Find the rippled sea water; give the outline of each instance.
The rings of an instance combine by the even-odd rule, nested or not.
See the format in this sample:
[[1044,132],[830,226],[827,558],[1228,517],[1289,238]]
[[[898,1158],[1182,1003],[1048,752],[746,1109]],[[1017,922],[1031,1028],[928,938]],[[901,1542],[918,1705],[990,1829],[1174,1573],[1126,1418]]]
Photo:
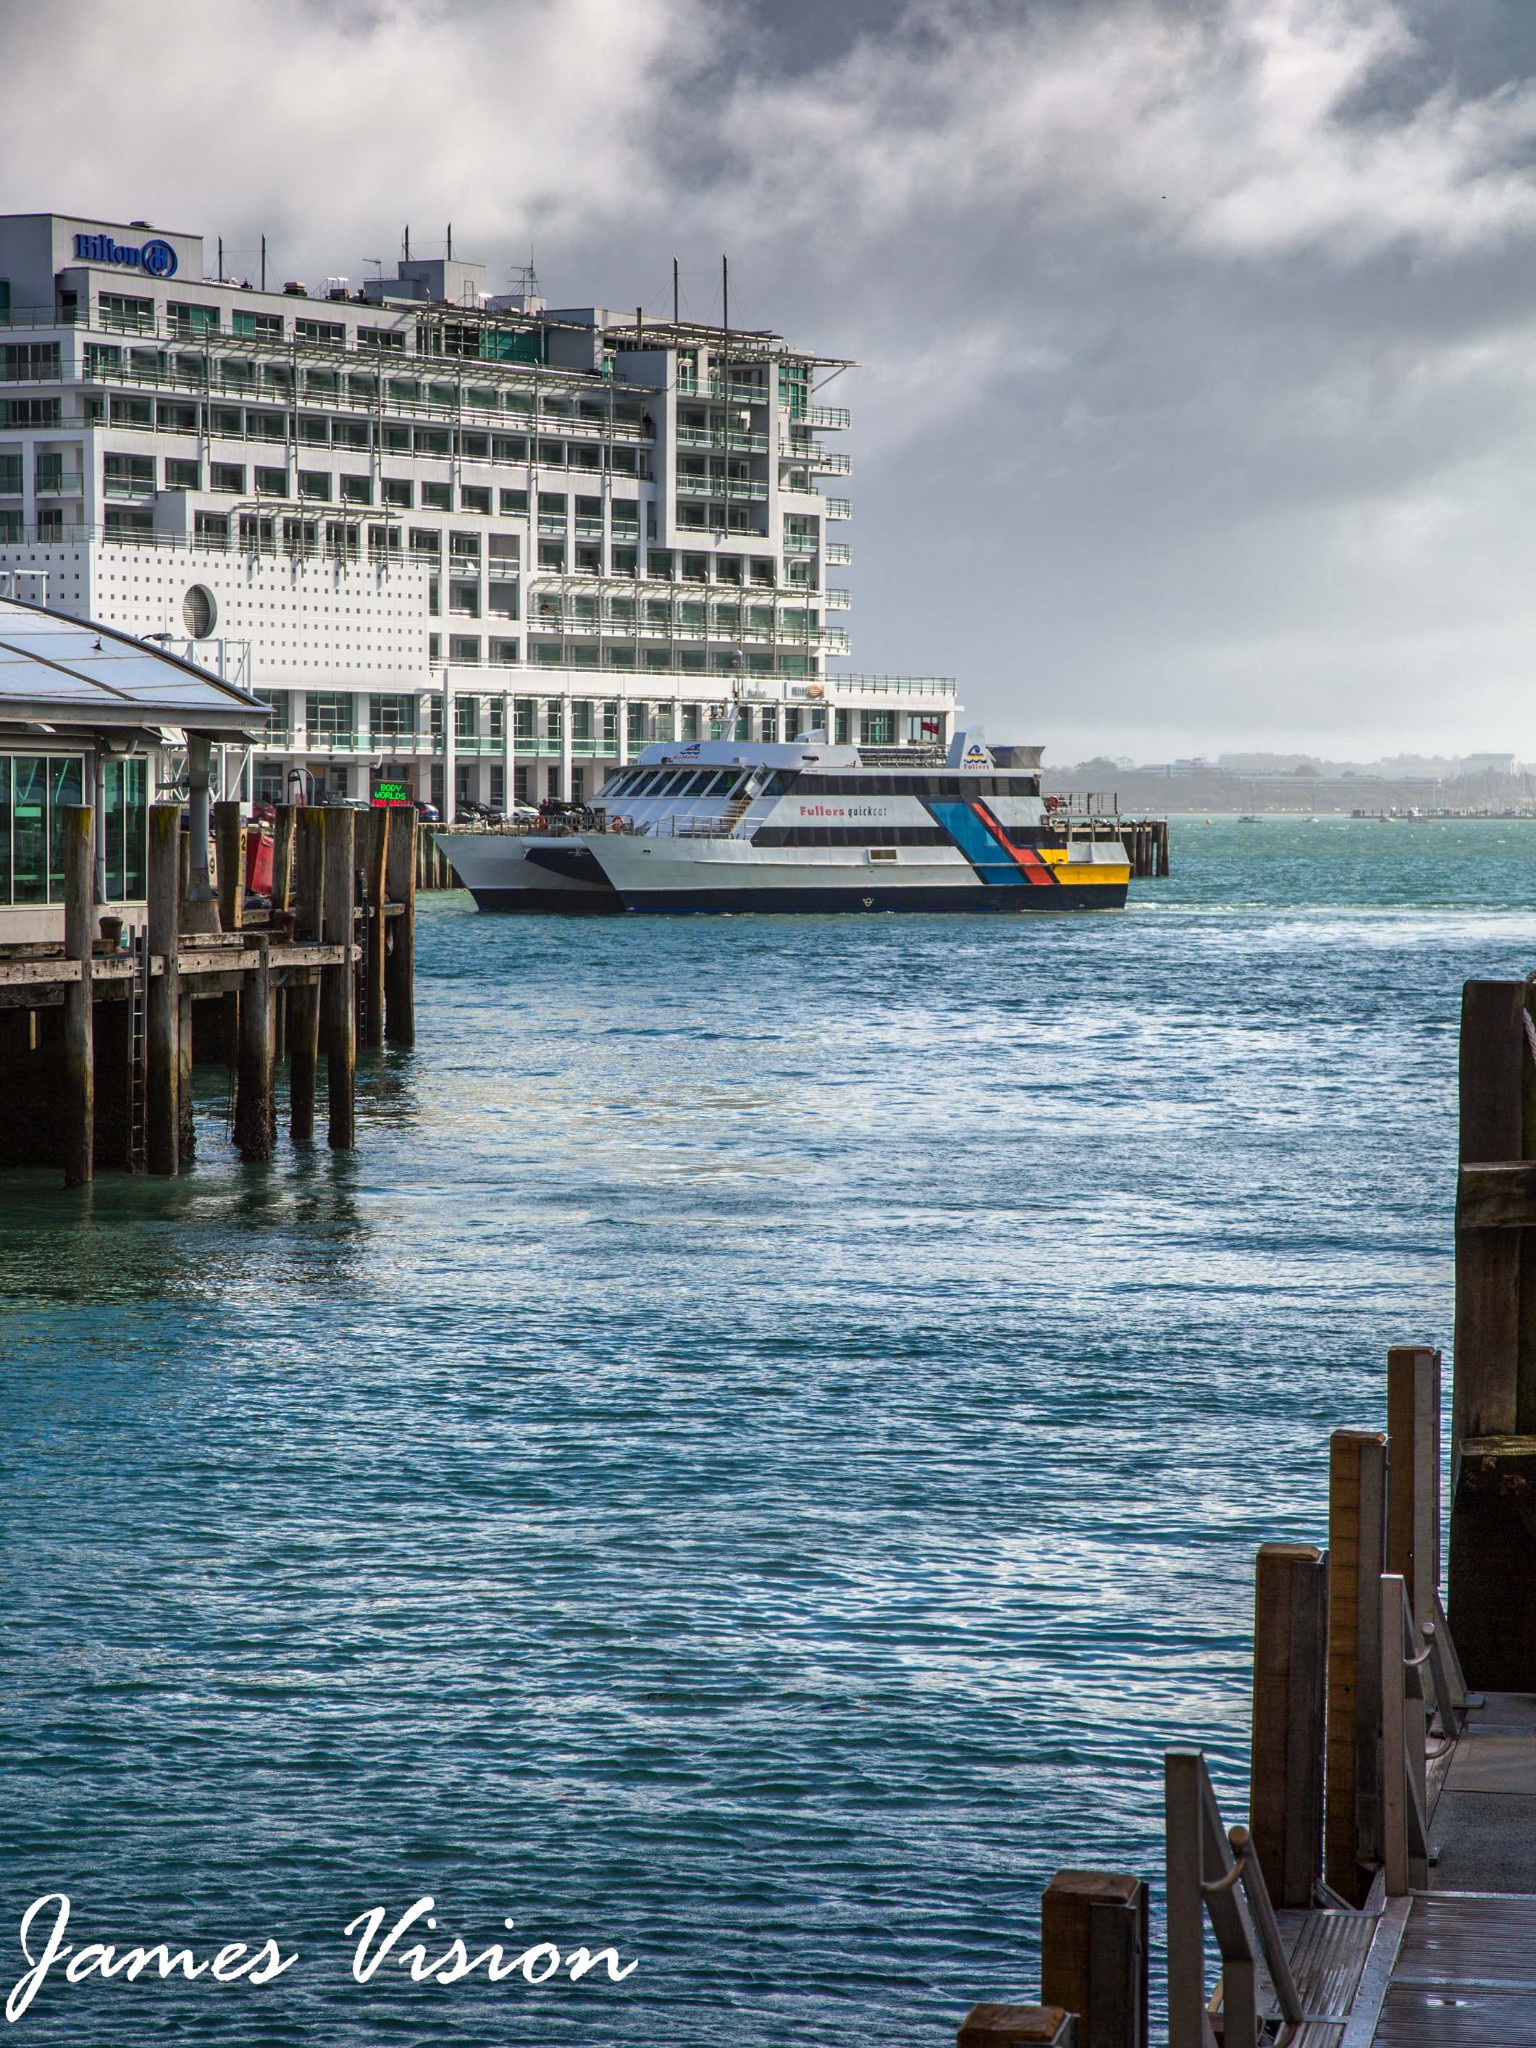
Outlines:
[[[1536,966],[1536,824],[1175,823],[1172,881],[1138,885],[1128,913],[1068,919],[518,920],[477,915],[459,894],[422,903],[418,1048],[365,1066],[355,1155],[283,1148],[270,1169],[232,1161],[221,1077],[202,1072],[198,1168],[174,1185],[108,1179],[71,1196],[48,1173],[0,1179],[0,1321],[10,1597],[0,1944],[17,1976],[16,1922],[38,1893],[67,1890],[81,1942],[280,1940],[302,1960],[268,1988],[49,1981],[19,2030],[43,2042],[614,2044],[942,2043],[973,1999],[1034,1993],[1040,1889],[1063,1863],[1159,1873],[1162,1746],[1203,1743],[1233,1819],[1244,1811],[1252,1549],[1265,1538],[1321,1536],[1328,1431],[1380,1422],[1386,1345],[1450,1339],[1455,1030],[1461,980]],[[613,1945],[640,1965],[623,1985],[351,1982],[346,1921],[432,1894],[441,1941]]]

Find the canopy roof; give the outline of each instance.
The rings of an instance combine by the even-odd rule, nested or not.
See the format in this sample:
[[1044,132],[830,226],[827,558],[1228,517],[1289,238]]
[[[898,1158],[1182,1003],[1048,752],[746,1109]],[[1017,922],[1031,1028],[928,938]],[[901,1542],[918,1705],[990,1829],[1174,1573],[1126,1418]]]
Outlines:
[[224,737],[259,736],[268,721],[268,708],[248,693],[189,662],[122,633],[14,599],[0,598],[0,724],[80,728],[167,726]]

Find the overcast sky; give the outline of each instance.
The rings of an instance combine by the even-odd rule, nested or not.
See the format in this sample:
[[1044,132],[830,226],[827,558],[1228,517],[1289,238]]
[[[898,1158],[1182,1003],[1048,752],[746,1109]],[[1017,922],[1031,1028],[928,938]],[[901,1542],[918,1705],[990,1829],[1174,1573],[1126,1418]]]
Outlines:
[[499,286],[531,252],[551,301],[668,310],[675,253],[688,312],[718,318],[720,253],[731,253],[733,323],[766,325],[858,364],[826,396],[854,407],[854,647],[860,669],[958,675],[964,700],[996,736],[1046,741],[1052,759],[1302,746],[1338,754],[1509,748],[1536,760],[1536,11],[1522,0],[509,0],[321,4],[310,0],[0,0],[0,182],[5,210],[75,210],[203,232],[245,274],[264,228],[277,277],[364,276],[372,259],[440,250],[446,226]]

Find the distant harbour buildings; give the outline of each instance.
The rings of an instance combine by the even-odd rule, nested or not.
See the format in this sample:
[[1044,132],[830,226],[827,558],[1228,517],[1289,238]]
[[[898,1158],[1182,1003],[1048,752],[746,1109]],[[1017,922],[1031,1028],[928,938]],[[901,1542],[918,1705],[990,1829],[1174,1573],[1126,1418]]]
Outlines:
[[253,289],[249,280],[207,276],[202,236],[45,213],[0,217],[0,569],[45,576],[48,604],[185,652],[273,706],[271,731],[227,772],[238,794],[263,802],[367,797],[380,780],[402,782],[452,815],[467,805],[591,796],[607,770],[656,740],[787,739],[824,727],[834,740],[899,749],[947,744],[957,708],[950,680],[839,672],[849,653],[845,410],[821,394],[849,365],[764,332],[592,307],[550,308],[535,288],[489,293],[483,264],[406,254],[393,275]]

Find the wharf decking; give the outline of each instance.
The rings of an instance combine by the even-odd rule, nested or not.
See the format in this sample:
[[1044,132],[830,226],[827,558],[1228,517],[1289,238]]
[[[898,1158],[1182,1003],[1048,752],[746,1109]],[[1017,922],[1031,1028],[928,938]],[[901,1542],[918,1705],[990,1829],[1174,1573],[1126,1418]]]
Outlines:
[[209,1058],[229,1067],[233,1080],[232,1142],[247,1161],[270,1159],[277,1140],[275,1070],[287,1060],[289,1132],[296,1143],[313,1137],[319,1073],[324,1069],[328,1143],[339,1150],[354,1144],[356,1048],[414,1042],[414,904],[420,852],[414,811],[283,807],[276,813],[271,901],[257,906],[245,899],[245,827],[237,803],[215,805],[216,893],[192,894],[190,848],[176,804],[150,807],[147,915],[125,944],[115,929],[103,933],[93,890],[95,829],[89,805],[64,812],[65,932],[63,943],[0,947],[0,1165],[60,1165],[67,1185],[81,1185],[103,1168],[174,1175],[194,1157],[193,1065]]
[[[1248,1826],[1225,1826],[1201,1752],[1171,1749],[1165,1757],[1166,2042],[1180,2048],[1536,2048],[1536,976],[1522,982],[1468,982],[1462,1002],[1449,1568],[1442,1574],[1441,1356],[1430,1346],[1398,1346],[1388,1352],[1382,1428],[1337,1429],[1328,1442],[1328,1543],[1266,1542],[1256,1557],[1252,1744]],[[1042,1978],[1038,2002],[976,2006],[958,2030],[961,2048],[1044,2042],[1072,2048],[1146,2048],[1152,2037],[1147,1941],[1149,1880],[1126,1872],[1061,1871],[1042,1899]],[[1208,1983],[1208,1941],[1213,1935],[1221,1974]]]

